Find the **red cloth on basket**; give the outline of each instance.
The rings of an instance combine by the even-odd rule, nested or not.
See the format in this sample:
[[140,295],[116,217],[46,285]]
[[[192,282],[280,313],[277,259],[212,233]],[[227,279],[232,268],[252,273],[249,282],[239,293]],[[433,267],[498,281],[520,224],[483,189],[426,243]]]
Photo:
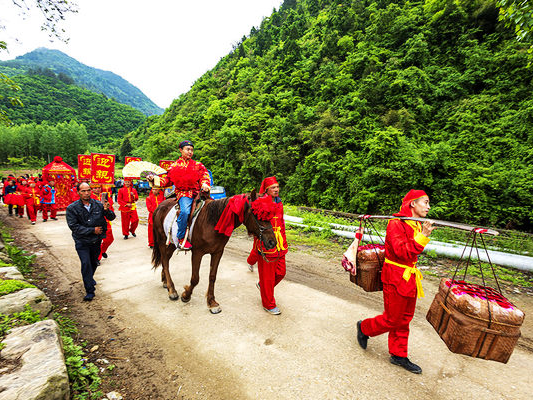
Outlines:
[[242,223],[244,219],[244,206],[248,201],[247,197],[244,193],[240,195],[236,195],[230,198],[215,228],[216,231],[225,235],[229,237],[232,233],[234,228],[234,215],[238,216],[240,222]]

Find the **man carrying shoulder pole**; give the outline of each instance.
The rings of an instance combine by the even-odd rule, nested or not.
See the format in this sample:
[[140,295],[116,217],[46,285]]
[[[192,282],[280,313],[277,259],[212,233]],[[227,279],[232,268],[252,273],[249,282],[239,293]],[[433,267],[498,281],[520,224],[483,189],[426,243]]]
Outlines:
[[[391,363],[402,367],[412,373],[420,374],[423,370],[408,359],[408,347],[409,325],[414,315],[417,297],[424,297],[421,282],[422,276],[416,265],[418,257],[428,243],[430,234],[434,228],[431,222],[427,221],[422,225],[418,222],[409,220],[391,219],[387,225],[385,244],[385,260],[381,274],[383,285],[384,313],[375,317],[366,319],[357,323],[357,339],[360,346],[366,350],[368,338],[388,332],[388,344]],[[410,190],[403,199],[400,212],[393,216],[425,218],[430,208],[429,198],[423,190]]]
[[110,221],[115,220],[115,213],[110,209],[110,205],[107,200],[102,204],[91,197],[91,189],[88,183],[82,182],[77,185],[77,193],[81,198],[67,206],[66,215],[67,224],[72,232],[72,236],[75,242],[75,247],[81,262],[81,271],[86,294],[83,301],[91,301],[94,297],[95,287],[96,283],[93,277],[98,265],[98,257],[100,253],[102,239],[106,237],[107,224],[106,219]]

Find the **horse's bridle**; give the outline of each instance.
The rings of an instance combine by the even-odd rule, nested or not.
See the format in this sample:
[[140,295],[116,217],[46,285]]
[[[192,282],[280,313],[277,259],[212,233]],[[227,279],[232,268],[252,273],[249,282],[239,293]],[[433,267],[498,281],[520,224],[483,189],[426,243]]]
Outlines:
[[[253,212],[251,209],[251,204],[250,206],[250,213],[253,217],[258,226],[259,234],[258,238],[260,242],[264,245],[263,238],[263,233],[268,229],[261,225],[257,217]],[[278,260],[281,257],[279,253],[279,250],[276,245],[276,249],[278,254],[276,258],[271,260],[270,260],[266,257],[264,253],[258,250],[258,253],[262,256],[263,260],[270,263],[270,262],[274,262]]]

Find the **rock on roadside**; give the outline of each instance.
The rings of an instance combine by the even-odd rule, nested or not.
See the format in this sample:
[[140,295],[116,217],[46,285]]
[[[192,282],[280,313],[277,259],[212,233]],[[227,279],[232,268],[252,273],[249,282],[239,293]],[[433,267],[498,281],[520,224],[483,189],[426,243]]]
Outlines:
[[11,361],[20,360],[20,368],[0,376],[0,398],[4,400],[67,400],[70,396],[69,382],[62,347],[58,326],[53,320],[44,320],[34,324],[12,329],[3,341],[5,347],[0,353],[1,358]]
[[4,275],[6,279],[11,279],[24,280],[23,276],[16,267],[0,267],[0,275]]
[[14,313],[23,311],[25,304],[29,304],[34,311],[40,311],[40,315],[45,318],[52,309],[52,304],[46,295],[40,290],[36,288],[27,288],[0,297],[0,314],[4,314],[9,315]]

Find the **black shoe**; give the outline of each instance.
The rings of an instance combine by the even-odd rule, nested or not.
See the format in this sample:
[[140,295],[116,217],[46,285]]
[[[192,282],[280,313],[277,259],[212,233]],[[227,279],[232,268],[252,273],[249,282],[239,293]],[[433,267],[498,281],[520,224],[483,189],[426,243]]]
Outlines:
[[95,296],[95,294],[93,293],[87,293],[83,299],[83,301],[92,301]]
[[57,220],[59,219],[55,218],[51,217],[53,218],[50,219],[58,221]]
[[108,258],[108,257],[107,253],[103,252],[105,253],[102,253],[102,257],[104,258]]
[[151,249],[155,248],[153,246],[149,246],[150,250]]
[[392,364],[400,366],[408,371],[416,374],[420,374],[422,373],[422,369],[417,365],[413,363],[406,357],[401,357],[393,355],[391,355],[390,361]]
[[131,233],[132,236],[135,237],[136,237],[136,234],[135,233]]
[[47,219],[43,219],[43,222],[47,222]]
[[124,235],[124,240],[127,240],[128,239],[128,235]]
[[367,347],[367,343],[369,336],[366,335],[362,333],[361,326],[362,321],[361,320],[357,322],[357,340],[361,348],[366,349]]

